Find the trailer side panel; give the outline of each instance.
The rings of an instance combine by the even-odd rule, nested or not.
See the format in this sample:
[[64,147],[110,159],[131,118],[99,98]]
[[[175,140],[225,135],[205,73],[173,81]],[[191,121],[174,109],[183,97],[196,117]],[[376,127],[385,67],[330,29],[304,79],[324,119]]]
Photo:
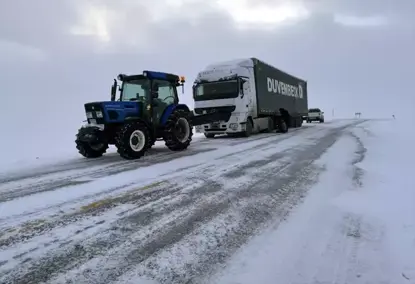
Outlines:
[[261,116],[276,114],[276,115],[280,114],[279,109],[282,108],[288,111],[293,116],[297,116],[306,115],[308,110],[307,86],[307,82],[299,78],[293,76],[263,62],[255,58],[251,58],[254,62],[254,69],[257,99],[258,115]]

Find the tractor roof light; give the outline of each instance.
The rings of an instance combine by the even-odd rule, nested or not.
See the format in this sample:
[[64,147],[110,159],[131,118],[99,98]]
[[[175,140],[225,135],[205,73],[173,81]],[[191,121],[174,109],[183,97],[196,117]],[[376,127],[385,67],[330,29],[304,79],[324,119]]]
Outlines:
[[183,76],[178,77],[180,78],[180,83],[185,83],[185,77]]
[[154,71],[144,70],[143,72],[143,76],[148,77],[146,78],[153,79],[166,80],[168,79],[168,75],[167,73]]

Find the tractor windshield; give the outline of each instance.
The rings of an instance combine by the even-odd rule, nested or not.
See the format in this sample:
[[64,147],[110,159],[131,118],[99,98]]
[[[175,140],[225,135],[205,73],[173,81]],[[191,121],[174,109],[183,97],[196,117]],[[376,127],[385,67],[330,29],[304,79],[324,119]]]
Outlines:
[[149,96],[150,84],[148,79],[139,79],[137,80],[133,80],[126,82],[123,83],[122,91],[121,96],[121,101],[142,101],[142,102],[146,101]]

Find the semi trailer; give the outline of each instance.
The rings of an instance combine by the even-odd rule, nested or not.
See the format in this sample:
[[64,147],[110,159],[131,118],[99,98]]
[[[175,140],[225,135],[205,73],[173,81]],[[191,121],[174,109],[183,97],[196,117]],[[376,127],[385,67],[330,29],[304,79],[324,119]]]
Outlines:
[[303,120],[303,116],[307,116],[308,110],[307,81],[291,75],[276,68],[256,58],[245,58],[208,65],[205,69],[198,73],[193,85],[194,111],[196,115],[218,112],[231,112],[230,119],[196,126],[196,132],[203,133],[208,139],[220,134],[249,136],[254,133],[278,130],[284,133],[291,127],[301,127]]

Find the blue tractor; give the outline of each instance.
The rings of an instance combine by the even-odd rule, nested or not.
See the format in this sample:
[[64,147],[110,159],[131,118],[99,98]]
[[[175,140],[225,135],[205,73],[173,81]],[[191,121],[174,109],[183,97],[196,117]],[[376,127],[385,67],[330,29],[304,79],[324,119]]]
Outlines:
[[[121,74],[117,77],[120,83],[115,78],[111,90],[111,101],[93,102],[84,104],[88,123],[79,129],[75,139],[76,147],[80,154],[87,158],[94,158],[101,157],[106,151],[109,145],[115,145],[120,156],[128,160],[139,159],[152,147],[157,139],[163,139],[167,147],[173,151],[181,151],[186,149],[192,140],[193,130],[193,125],[199,125],[216,121],[229,120],[231,113],[213,113],[195,116],[186,105],[179,103],[177,87],[183,87],[185,82],[184,77],[162,72],[145,71],[140,75],[127,75]],[[117,88],[119,92],[119,98],[116,99]]]

